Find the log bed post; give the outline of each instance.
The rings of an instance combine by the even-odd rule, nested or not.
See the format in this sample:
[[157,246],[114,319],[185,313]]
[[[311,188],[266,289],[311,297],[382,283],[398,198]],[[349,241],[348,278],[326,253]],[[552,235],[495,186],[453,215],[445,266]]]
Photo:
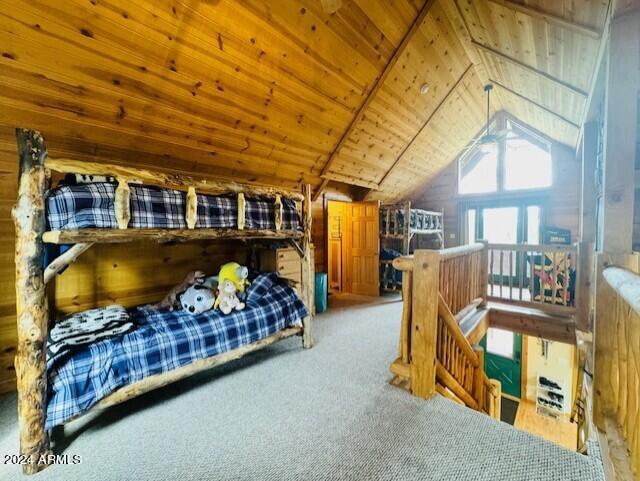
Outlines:
[[303,348],[311,348],[313,344],[312,331],[312,324],[313,294],[314,272],[311,257],[311,244],[312,240],[311,229],[312,220],[311,213],[311,188],[308,184],[304,186],[303,215],[304,236],[303,240],[302,275],[302,287],[303,299],[310,314],[303,320],[304,333],[303,331]]
[[12,211],[16,233],[15,253],[16,275],[16,300],[18,343],[15,364],[17,381],[20,442],[20,454],[30,458],[30,463],[23,465],[24,474],[34,474],[47,466],[46,458],[40,463],[40,456],[50,454],[49,439],[45,427],[47,381],[45,351],[48,323],[48,306],[44,280],[43,257],[44,253],[42,235],[45,230],[44,200],[46,177],[44,164],[47,153],[42,135],[35,130],[16,129],[19,159],[19,181],[17,202]]

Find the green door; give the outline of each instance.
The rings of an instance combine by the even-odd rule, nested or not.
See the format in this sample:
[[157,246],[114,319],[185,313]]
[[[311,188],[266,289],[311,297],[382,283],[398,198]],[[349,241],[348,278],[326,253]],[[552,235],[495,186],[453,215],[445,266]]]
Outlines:
[[522,335],[500,329],[490,328],[486,335],[481,342],[481,346],[485,349],[485,372],[490,379],[495,379],[500,381],[502,385],[502,392],[516,398],[521,398],[521,381],[522,371],[521,367]]

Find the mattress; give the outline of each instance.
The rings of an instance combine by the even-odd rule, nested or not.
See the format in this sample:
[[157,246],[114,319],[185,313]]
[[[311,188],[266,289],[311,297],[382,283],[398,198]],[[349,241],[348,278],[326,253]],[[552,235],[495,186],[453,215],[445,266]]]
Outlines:
[[260,274],[248,288],[245,309],[225,315],[218,311],[210,311],[194,316],[183,310],[157,310],[145,305],[128,311],[137,325],[136,329],[124,335],[103,339],[92,344],[75,349],[62,357],[47,358],[48,394],[46,428],[50,429],[89,409],[101,399],[119,388],[139,381],[151,375],[167,372],[205,358],[220,354],[257,341],[292,325],[299,325],[308,312],[305,306],[293,289],[284,283],[276,273]]
[[[46,199],[47,230],[65,230],[89,228],[117,228],[114,204],[116,184],[107,182],[97,182],[77,185],[60,185],[49,192]],[[130,184],[130,228],[151,228],[186,229],[186,192],[142,185]],[[238,219],[237,200],[236,196],[217,196],[197,194],[197,219],[195,228],[236,228]],[[247,198],[245,212],[245,229],[275,229],[274,201],[252,198]],[[295,201],[283,198],[282,230],[301,230],[302,226]]]

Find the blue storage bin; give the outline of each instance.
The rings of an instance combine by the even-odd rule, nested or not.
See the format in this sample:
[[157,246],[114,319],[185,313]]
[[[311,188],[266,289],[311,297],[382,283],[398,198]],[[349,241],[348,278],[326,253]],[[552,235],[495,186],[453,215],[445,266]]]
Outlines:
[[328,277],[327,273],[321,272],[315,274],[315,305],[317,313],[325,312],[327,310],[328,300]]

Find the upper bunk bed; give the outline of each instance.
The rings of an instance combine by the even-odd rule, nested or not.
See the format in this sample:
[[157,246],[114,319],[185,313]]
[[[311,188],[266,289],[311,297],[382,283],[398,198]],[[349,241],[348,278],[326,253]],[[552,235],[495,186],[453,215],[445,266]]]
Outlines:
[[[16,230],[16,296],[18,339],[16,369],[22,454],[32,461],[50,453],[48,431],[93,409],[114,405],[197,372],[219,365],[293,335],[301,335],[305,349],[312,346],[311,327],[313,272],[311,252],[311,188],[307,185],[299,192],[282,189],[174,175],[126,166],[48,157],[43,137],[35,130],[16,129],[19,158],[19,182],[17,203],[12,212]],[[184,242],[203,239],[276,240],[289,242],[299,254],[302,274],[298,294],[275,273],[259,273],[247,290],[244,310],[223,314],[215,310],[192,316],[182,309],[164,310],[143,305],[124,310],[135,329],[75,348],[61,357],[49,349],[56,343],[48,336],[50,328],[60,322],[50,318],[46,285],[94,244],[131,242],[145,240]],[[24,473],[34,473],[44,468],[48,463],[31,462],[24,465]],[[52,187],[52,171],[67,175],[58,186]],[[55,247],[63,247],[52,259],[46,259]]]
[[401,290],[402,274],[392,266],[393,259],[402,255],[409,255],[412,250],[412,241],[415,236],[424,236],[429,237],[435,241],[430,247],[436,249],[440,249],[444,247],[443,213],[421,209],[412,208],[410,200],[399,204],[381,205],[380,210],[380,243],[381,247],[380,262],[380,283],[382,291],[397,291]]

